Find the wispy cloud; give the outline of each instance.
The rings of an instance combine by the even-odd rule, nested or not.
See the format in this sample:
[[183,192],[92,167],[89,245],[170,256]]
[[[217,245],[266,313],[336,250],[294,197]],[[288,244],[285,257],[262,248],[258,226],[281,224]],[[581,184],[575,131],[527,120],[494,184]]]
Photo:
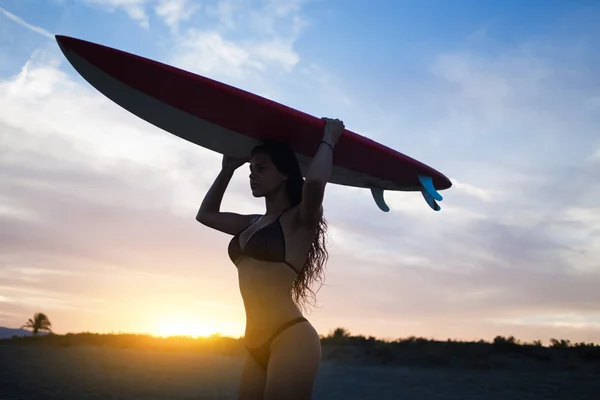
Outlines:
[[201,7],[202,4],[194,3],[190,0],[159,0],[154,9],[157,16],[163,19],[166,25],[170,27],[173,33],[177,34],[179,30],[179,24],[184,21],[188,21]]
[[50,39],[54,39],[54,35],[42,28],[29,23],[21,18],[15,15],[0,7],[0,14],[20,25],[34,32],[46,37]]
[[494,197],[492,190],[480,188],[470,184],[460,182],[456,179],[452,179],[453,187],[456,190],[462,191],[467,194],[477,198],[483,201],[492,201]]
[[149,29],[149,17],[146,11],[146,5],[149,0],[81,0],[90,5],[100,7],[111,12],[121,9],[132,19],[139,22],[140,26],[145,29]]
[[174,37],[174,45],[169,58],[170,62],[182,68],[233,84],[251,86],[252,90],[266,92],[265,88],[269,87],[268,80],[283,73],[289,73],[300,61],[300,56],[294,48],[294,44],[301,32],[299,23],[301,19],[301,1],[294,1],[289,4],[270,1],[262,3],[260,7],[233,0],[221,0],[205,6],[203,18],[207,18],[206,28],[190,28],[181,36]]

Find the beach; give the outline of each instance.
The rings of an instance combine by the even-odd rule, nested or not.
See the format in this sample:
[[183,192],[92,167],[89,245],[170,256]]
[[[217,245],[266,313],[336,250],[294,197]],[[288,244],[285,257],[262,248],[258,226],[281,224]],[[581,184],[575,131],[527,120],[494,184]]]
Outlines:
[[[47,400],[66,399],[236,399],[237,385],[243,358],[241,352],[232,354],[204,354],[197,351],[128,348],[82,345],[60,347],[17,344],[0,345],[0,399]],[[600,388],[597,363],[561,368],[519,368],[516,361],[514,369],[507,365],[470,367],[401,365],[378,365],[337,360],[331,348],[324,346],[323,359],[315,384],[313,399],[382,399],[521,399],[597,399]]]

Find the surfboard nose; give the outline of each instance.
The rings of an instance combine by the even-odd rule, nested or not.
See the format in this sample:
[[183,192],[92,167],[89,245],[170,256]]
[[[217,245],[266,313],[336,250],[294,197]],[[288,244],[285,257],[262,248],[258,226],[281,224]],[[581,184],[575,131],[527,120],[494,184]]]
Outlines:
[[62,52],[64,53],[68,52],[74,39],[67,36],[61,35],[55,35],[55,38]]
[[77,49],[81,49],[81,45],[85,42],[83,40],[67,36],[61,35],[55,35],[55,38],[62,52],[66,55],[66,53],[71,51],[76,52]]

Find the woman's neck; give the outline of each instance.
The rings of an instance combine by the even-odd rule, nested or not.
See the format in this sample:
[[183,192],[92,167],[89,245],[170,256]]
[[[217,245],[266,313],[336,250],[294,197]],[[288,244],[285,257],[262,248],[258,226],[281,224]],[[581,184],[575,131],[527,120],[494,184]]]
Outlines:
[[282,190],[269,196],[265,196],[265,204],[266,208],[265,215],[270,215],[279,214],[288,208],[292,205],[288,198],[286,192]]

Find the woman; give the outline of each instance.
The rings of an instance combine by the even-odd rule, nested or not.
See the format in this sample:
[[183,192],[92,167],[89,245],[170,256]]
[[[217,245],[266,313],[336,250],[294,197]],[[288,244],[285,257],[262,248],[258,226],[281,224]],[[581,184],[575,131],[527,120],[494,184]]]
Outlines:
[[303,180],[295,154],[285,145],[269,143],[254,147],[250,160],[250,185],[253,197],[265,197],[266,212],[262,215],[245,215],[219,211],[222,198],[235,170],[249,159],[235,159],[224,156],[221,171],[202,202],[197,217],[200,223],[233,236],[229,244],[229,256],[238,268],[239,285],[246,313],[246,328],[244,338],[247,353],[242,369],[238,399],[310,399],[321,356],[320,339],[318,333],[302,313],[297,303],[304,303],[308,294],[314,295],[309,286],[312,281],[320,280],[327,254],[324,244],[326,223],[322,215],[322,204],[325,186],[330,176],[333,150],[344,128],[342,121],[324,118],[326,122],[322,140]]

